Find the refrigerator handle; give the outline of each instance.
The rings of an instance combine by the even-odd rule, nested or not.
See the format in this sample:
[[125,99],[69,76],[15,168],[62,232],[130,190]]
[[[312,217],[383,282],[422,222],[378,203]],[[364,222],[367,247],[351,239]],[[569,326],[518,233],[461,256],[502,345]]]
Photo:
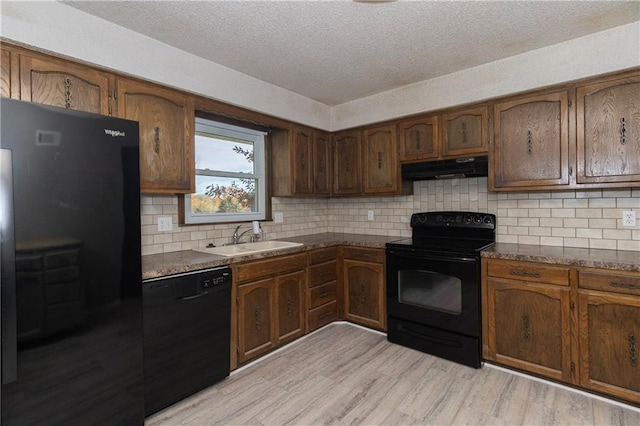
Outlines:
[[17,380],[17,339],[16,296],[15,249],[14,218],[13,178],[12,169],[12,151],[7,149],[0,149],[0,256],[1,260],[0,267],[0,299],[1,311],[0,315],[1,325],[2,384],[9,383]]

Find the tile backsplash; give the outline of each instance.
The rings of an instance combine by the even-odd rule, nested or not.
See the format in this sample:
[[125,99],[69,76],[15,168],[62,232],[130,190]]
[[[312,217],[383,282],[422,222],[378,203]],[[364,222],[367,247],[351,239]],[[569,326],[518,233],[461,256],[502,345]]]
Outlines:
[[[412,212],[455,210],[489,212],[497,215],[497,241],[502,242],[588,248],[598,248],[640,251],[640,227],[622,228],[622,210],[633,210],[640,218],[640,189],[493,193],[487,192],[487,178],[467,178],[414,182],[414,195],[391,197],[317,198],[272,198],[272,211],[283,213],[284,221],[280,225],[270,221],[262,223],[265,239],[278,239],[321,232],[342,232],[406,237],[411,235],[409,219]],[[178,226],[178,207],[177,196],[142,196],[142,251],[144,255],[204,247],[210,243],[217,245],[228,243],[237,224],[185,226]],[[173,216],[173,231],[157,231],[157,221],[160,216]],[[373,220],[367,220],[370,210],[373,214]],[[242,224],[244,230],[251,224]]]

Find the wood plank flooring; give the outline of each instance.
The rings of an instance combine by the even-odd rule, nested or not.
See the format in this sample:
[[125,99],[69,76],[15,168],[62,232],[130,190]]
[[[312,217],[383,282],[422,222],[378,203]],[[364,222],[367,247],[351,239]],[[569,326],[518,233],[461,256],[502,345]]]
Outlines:
[[223,381],[148,418],[146,426],[183,425],[482,425],[640,425],[640,412],[558,387],[486,366],[477,370],[390,343],[386,340],[386,336],[344,323],[334,323],[286,347],[269,357],[242,369]]

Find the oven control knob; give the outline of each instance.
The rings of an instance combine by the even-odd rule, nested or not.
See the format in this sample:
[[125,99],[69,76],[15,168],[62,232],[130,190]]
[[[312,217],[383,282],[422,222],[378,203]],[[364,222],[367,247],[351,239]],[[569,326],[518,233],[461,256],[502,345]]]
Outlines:
[[481,216],[477,215],[474,217],[474,221],[476,224],[480,224],[482,221],[482,220]]
[[470,215],[466,215],[464,218],[464,222],[468,224],[472,222],[472,219]]
[[485,216],[483,221],[484,221],[485,224],[492,224],[493,222],[492,217],[487,215],[488,216]]

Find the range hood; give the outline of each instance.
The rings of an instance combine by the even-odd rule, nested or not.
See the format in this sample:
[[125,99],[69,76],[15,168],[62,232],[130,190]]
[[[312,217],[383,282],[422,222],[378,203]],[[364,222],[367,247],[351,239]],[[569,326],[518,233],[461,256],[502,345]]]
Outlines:
[[402,180],[425,180],[455,178],[468,177],[476,177],[487,176],[488,168],[488,156],[479,156],[477,157],[462,158],[436,161],[427,161],[423,162],[402,164]]

